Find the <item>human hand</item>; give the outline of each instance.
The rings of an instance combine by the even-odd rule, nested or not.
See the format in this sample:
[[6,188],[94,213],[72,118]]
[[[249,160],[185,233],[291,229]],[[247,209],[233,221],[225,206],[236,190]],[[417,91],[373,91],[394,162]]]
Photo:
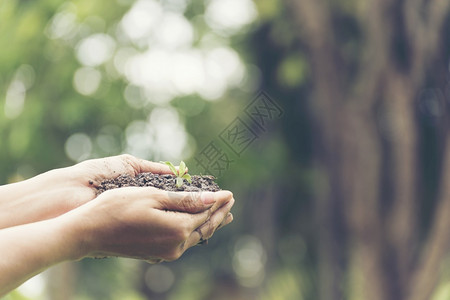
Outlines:
[[74,178],[80,181],[83,185],[91,187],[93,186],[97,186],[103,181],[107,179],[113,179],[122,174],[126,174],[133,177],[141,173],[150,172],[157,174],[172,174],[172,172],[168,166],[164,164],[140,159],[128,154],[121,155],[97,159],[86,160],[69,168]]
[[96,197],[95,186],[105,179],[111,179],[123,174],[136,175],[142,172],[150,172],[162,174],[167,174],[171,172],[168,166],[162,164],[139,159],[130,155],[120,155],[106,158],[88,160],[70,167],[53,170],[24,181],[0,187],[0,229],[13,226],[40,221],[56,217],[84,204],[90,201]]
[[70,212],[62,217],[70,223],[69,227],[75,228],[73,236],[80,239],[78,248],[74,258],[115,256],[136,258],[146,260],[152,263],[176,260],[189,248],[197,244],[203,239],[209,239],[218,227],[222,227],[232,221],[232,216],[229,212],[234,203],[233,194],[227,191],[191,193],[181,192],[167,192],[149,187],[128,187],[106,191],[90,202]]
[[141,172],[170,173],[167,166],[139,160],[130,156],[120,156],[106,159],[87,161],[71,167],[51,171],[19,183],[0,187],[0,297],[34,275],[57,263],[92,256],[118,256],[142,259],[152,263],[177,259],[188,249],[203,240],[210,238],[217,229],[231,222],[233,218],[229,212],[234,202],[232,194],[226,191],[193,193],[177,192],[168,192],[148,187],[131,187],[109,190],[96,197],[93,187],[104,179],[111,178],[123,173],[132,175]]

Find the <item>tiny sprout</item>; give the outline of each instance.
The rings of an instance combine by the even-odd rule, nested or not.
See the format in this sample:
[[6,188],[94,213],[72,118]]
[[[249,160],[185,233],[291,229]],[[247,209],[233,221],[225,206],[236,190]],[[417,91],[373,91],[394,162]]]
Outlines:
[[187,175],[187,169],[186,165],[183,160],[182,162],[181,160],[178,170],[175,167],[171,162],[167,161],[166,162],[162,161],[160,162],[163,163],[167,165],[175,176],[176,176],[176,184],[177,188],[179,188],[183,185],[183,181],[184,179],[188,181],[190,183],[192,182],[191,177],[188,173]]

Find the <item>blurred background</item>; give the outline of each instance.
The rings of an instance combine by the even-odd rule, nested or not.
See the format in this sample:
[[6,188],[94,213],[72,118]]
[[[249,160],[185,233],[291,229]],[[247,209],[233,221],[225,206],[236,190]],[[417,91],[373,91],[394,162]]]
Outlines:
[[86,159],[128,153],[150,160],[186,161],[192,174],[214,174],[222,188],[232,190],[235,196],[234,222],[215,234],[207,246],[191,248],[178,262],[151,265],[128,259],[86,260],[58,265],[32,279],[4,298],[8,300],[25,299],[124,299],[128,300],[317,299],[450,299],[450,140],[448,135],[450,95],[450,2],[446,0],[343,0],[339,1],[291,0],[72,0],[0,0],[0,184],[6,184],[28,178],[51,169],[70,165]]

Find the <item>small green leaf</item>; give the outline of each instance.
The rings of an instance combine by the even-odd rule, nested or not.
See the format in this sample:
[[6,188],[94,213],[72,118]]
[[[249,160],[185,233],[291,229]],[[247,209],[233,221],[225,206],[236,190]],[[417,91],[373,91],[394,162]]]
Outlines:
[[186,171],[186,165],[184,161],[181,161],[179,167],[179,171],[178,175],[181,176],[182,176],[186,173],[187,169]]
[[185,179],[190,183],[192,183],[192,180],[190,175],[189,174],[185,174],[181,177],[184,179]]
[[165,161],[160,161],[160,163],[163,163],[167,165],[176,177],[177,175],[178,177],[178,173],[176,169],[172,163],[168,161],[164,162]]
[[179,177],[177,177],[176,180],[176,184],[177,188],[180,188],[183,184],[183,178]]

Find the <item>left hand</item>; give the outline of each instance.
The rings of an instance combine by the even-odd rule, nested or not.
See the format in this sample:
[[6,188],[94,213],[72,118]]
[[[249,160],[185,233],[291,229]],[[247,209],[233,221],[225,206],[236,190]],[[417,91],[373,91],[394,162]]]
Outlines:
[[171,174],[169,167],[163,164],[143,160],[127,154],[105,158],[88,160],[70,167],[53,170],[24,181],[0,187],[0,229],[23,224],[31,223],[56,217],[93,200],[96,196],[95,186],[105,179],[113,179],[122,174],[127,174],[133,176],[143,172],[151,172],[161,174]]

